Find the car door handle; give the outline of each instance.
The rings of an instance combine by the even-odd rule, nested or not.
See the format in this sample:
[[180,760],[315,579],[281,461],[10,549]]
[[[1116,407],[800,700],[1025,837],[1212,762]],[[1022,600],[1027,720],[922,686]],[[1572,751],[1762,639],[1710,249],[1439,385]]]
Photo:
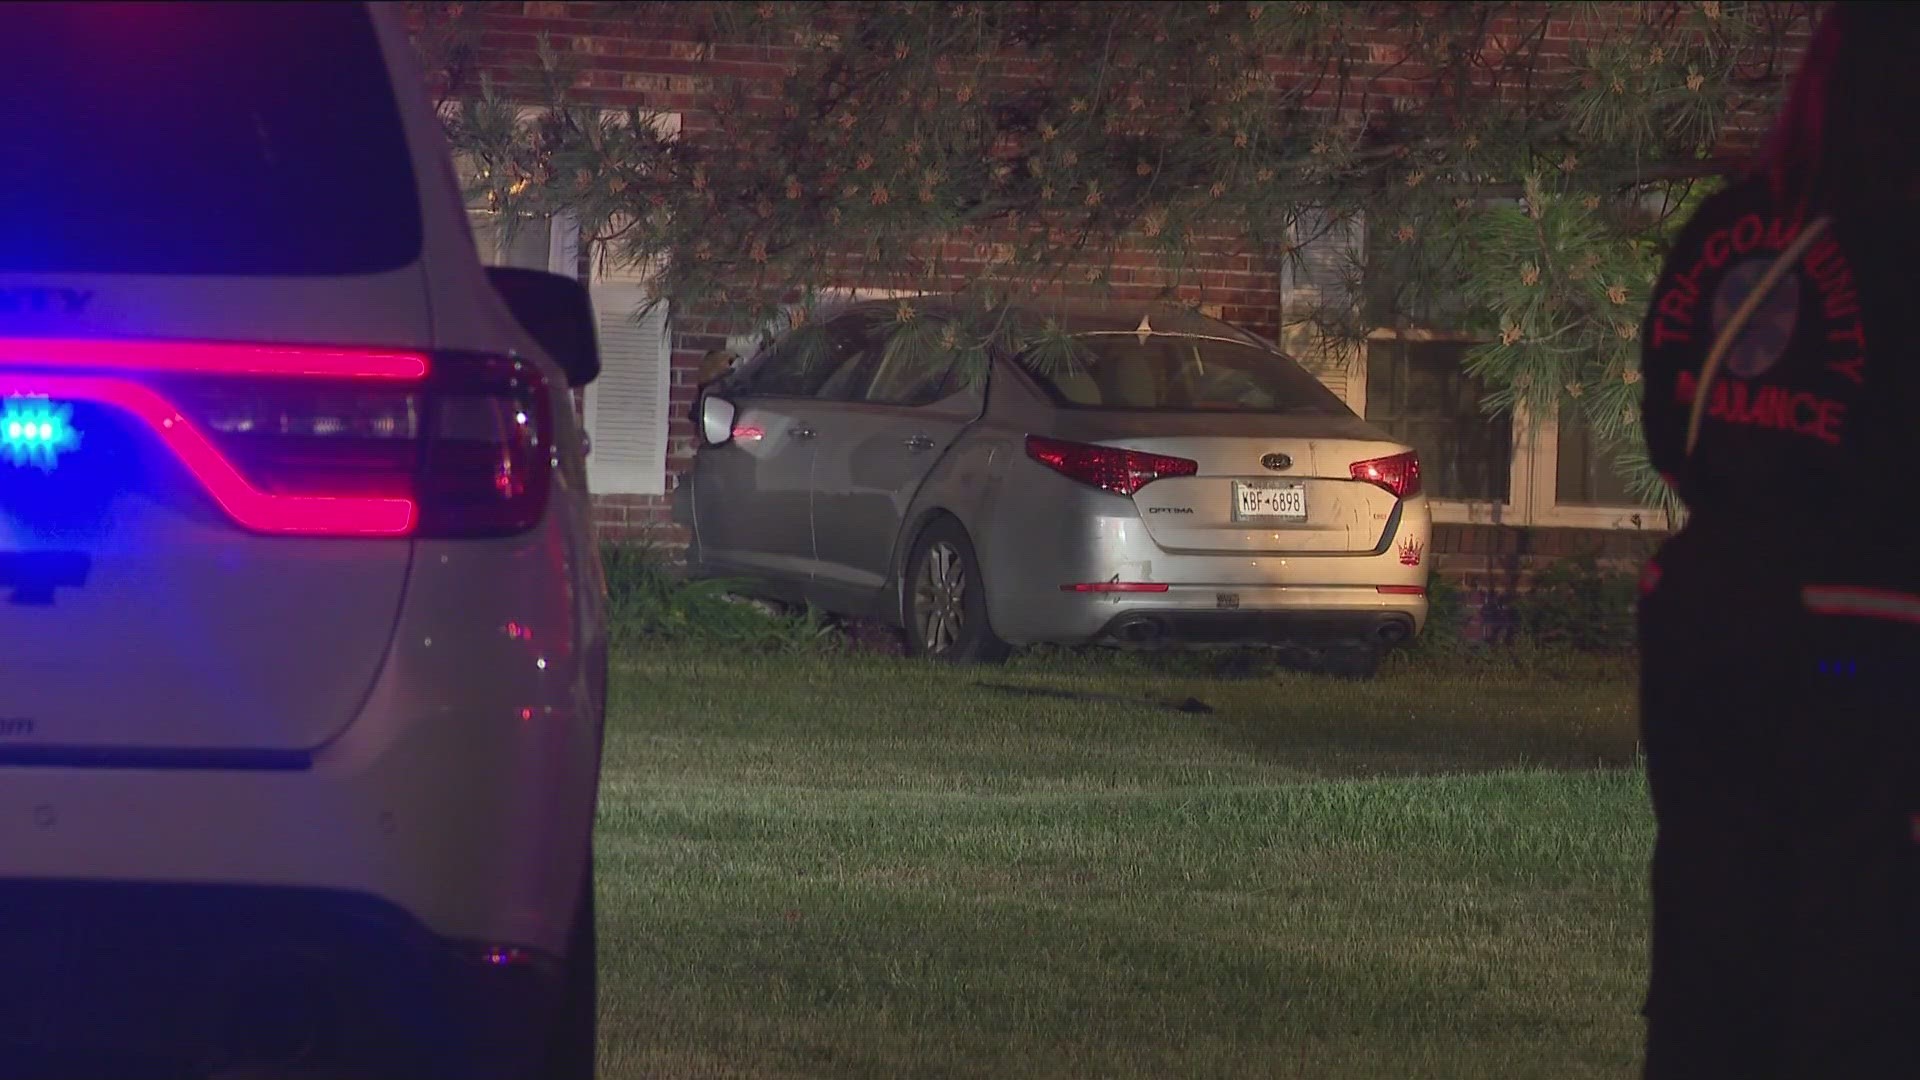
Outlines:
[[915,451],[923,451],[932,449],[935,445],[935,439],[922,435],[915,435],[904,440],[904,445],[908,448]]
[[802,425],[791,429],[790,434],[791,438],[799,440],[808,440],[814,438],[818,433],[810,427]]

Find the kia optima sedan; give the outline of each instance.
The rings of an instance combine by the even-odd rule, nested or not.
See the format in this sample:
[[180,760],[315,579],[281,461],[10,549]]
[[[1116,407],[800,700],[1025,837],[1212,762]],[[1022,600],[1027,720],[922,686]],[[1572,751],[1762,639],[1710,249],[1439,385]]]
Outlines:
[[1365,422],[1301,366],[1252,333],[1177,308],[1109,302],[1017,312],[1004,324],[1037,328],[970,348],[957,303],[916,299],[908,309],[893,301],[852,305],[802,323],[705,388],[694,408],[703,441],[678,501],[697,573],[735,579],[771,597],[901,626],[914,653],[948,659],[997,659],[1015,645],[1276,646],[1300,649],[1342,674],[1370,674],[1383,650],[1414,638],[1426,618],[1430,520],[1415,452]]

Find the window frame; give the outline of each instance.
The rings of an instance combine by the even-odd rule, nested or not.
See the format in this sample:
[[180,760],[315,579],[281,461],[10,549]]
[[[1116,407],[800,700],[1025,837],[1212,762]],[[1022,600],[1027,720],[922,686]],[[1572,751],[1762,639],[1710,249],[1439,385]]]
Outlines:
[[[1447,524],[1557,527],[1625,531],[1671,531],[1676,525],[1664,510],[1649,506],[1567,505],[1557,502],[1558,443],[1559,427],[1556,417],[1539,418],[1522,404],[1513,409],[1508,502],[1427,497],[1434,522]],[[1374,342],[1430,341],[1472,344],[1486,340],[1482,336],[1462,331],[1381,328],[1370,331],[1360,352],[1357,370],[1349,380],[1349,403],[1363,418],[1367,418],[1367,376]]]
[[1558,501],[1559,423],[1557,417],[1546,417],[1530,425],[1530,433],[1537,442],[1533,486],[1530,492],[1531,523],[1539,526],[1613,530],[1647,530],[1672,531],[1677,524],[1664,509],[1643,505],[1563,504]]
[[[1434,522],[1452,524],[1524,524],[1530,508],[1530,495],[1536,469],[1533,454],[1522,449],[1531,427],[1526,409],[1516,409],[1512,417],[1512,443],[1509,448],[1508,502],[1427,497]],[[1369,331],[1361,351],[1358,368],[1349,383],[1350,403],[1363,419],[1367,419],[1367,396],[1374,343],[1401,342],[1436,342],[1474,344],[1484,339],[1477,335],[1462,331],[1380,328]]]

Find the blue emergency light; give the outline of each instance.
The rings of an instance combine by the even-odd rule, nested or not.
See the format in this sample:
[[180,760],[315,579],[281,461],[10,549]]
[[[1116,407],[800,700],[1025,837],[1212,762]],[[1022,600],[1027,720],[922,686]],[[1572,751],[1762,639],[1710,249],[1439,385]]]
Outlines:
[[72,423],[72,406],[42,397],[8,397],[0,405],[0,458],[16,466],[35,466],[49,471],[56,466],[61,455],[72,451],[79,444],[79,433]]

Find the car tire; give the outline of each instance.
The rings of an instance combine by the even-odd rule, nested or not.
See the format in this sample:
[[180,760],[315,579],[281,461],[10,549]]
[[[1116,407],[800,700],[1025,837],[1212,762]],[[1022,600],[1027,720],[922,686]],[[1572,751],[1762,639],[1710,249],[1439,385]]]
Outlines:
[[925,529],[915,545],[906,567],[905,612],[907,647],[910,655],[957,662],[994,662],[1008,657],[1011,647],[995,635],[989,622],[983,581],[976,553],[963,527],[953,518],[940,518]]
[[546,1055],[538,1076],[552,1080],[592,1080],[596,1076],[598,1031],[597,931],[593,864],[590,857],[565,956],[560,997],[549,1036]]

